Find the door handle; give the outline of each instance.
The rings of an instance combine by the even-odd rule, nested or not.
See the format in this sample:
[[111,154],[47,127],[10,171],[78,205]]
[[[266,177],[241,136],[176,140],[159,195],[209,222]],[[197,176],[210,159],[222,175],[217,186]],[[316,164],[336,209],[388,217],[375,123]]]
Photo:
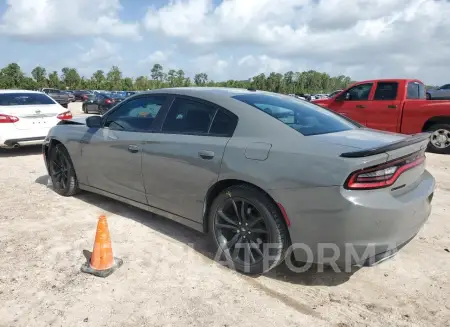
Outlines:
[[128,147],[128,151],[132,153],[137,153],[139,151],[139,147],[135,145],[129,145]]
[[397,105],[388,105],[388,108],[395,109],[397,108]]
[[356,108],[365,108],[365,106],[363,105],[356,105]]
[[203,150],[201,151],[199,151],[198,154],[200,158],[207,160],[213,159],[215,155],[215,153],[211,151]]

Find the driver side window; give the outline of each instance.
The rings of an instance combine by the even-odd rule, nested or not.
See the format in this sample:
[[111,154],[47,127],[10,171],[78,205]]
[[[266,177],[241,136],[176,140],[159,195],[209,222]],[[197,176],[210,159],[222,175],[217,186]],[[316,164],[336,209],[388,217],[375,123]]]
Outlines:
[[156,116],[166,100],[166,96],[147,96],[131,100],[124,103],[110,114],[106,118],[104,126],[110,129],[119,131],[140,132],[148,132],[152,130]]
[[373,86],[373,83],[367,83],[363,84],[360,84],[353,87],[348,90],[346,96],[346,100],[349,101],[364,101],[369,99],[370,92]]

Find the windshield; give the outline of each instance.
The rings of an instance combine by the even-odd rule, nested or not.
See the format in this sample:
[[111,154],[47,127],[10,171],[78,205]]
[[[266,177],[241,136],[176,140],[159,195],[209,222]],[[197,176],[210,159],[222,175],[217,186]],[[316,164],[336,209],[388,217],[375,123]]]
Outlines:
[[232,97],[263,111],[273,117],[277,119],[306,136],[338,132],[359,128],[359,126],[348,120],[328,110],[308,102],[285,96],[281,96],[268,94],[245,94]]
[[0,106],[9,106],[30,105],[44,105],[55,104],[55,102],[45,94],[37,93],[6,93],[4,94],[0,94]]

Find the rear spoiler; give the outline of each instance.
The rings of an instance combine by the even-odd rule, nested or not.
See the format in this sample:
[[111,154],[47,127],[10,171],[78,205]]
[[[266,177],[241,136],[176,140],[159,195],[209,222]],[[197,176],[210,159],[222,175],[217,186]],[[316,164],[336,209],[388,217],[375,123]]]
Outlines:
[[395,150],[404,147],[414,144],[422,142],[430,138],[430,133],[425,132],[421,133],[410,135],[403,139],[399,141],[375,148],[357,151],[351,152],[342,153],[339,157],[350,158],[358,158],[371,156]]

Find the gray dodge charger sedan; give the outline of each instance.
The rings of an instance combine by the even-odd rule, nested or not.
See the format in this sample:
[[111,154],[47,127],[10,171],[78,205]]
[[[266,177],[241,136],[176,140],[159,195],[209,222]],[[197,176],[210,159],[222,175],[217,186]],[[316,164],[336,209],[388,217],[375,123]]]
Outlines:
[[403,135],[372,130],[321,107],[289,96],[247,89],[213,88],[188,88],[159,89],[131,96],[101,116],[83,117],[61,122],[50,130],[43,147],[44,159],[55,191],[62,196],[71,196],[82,190],[94,192],[136,206],[209,234],[220,259],[239,271],[254,274],[266,272],[286,259],[312,263],[344,265],[372,265],[392,256],[418,233],[430,214],[435,180],[425,168],[425,150],[429,141],[429,134]]

